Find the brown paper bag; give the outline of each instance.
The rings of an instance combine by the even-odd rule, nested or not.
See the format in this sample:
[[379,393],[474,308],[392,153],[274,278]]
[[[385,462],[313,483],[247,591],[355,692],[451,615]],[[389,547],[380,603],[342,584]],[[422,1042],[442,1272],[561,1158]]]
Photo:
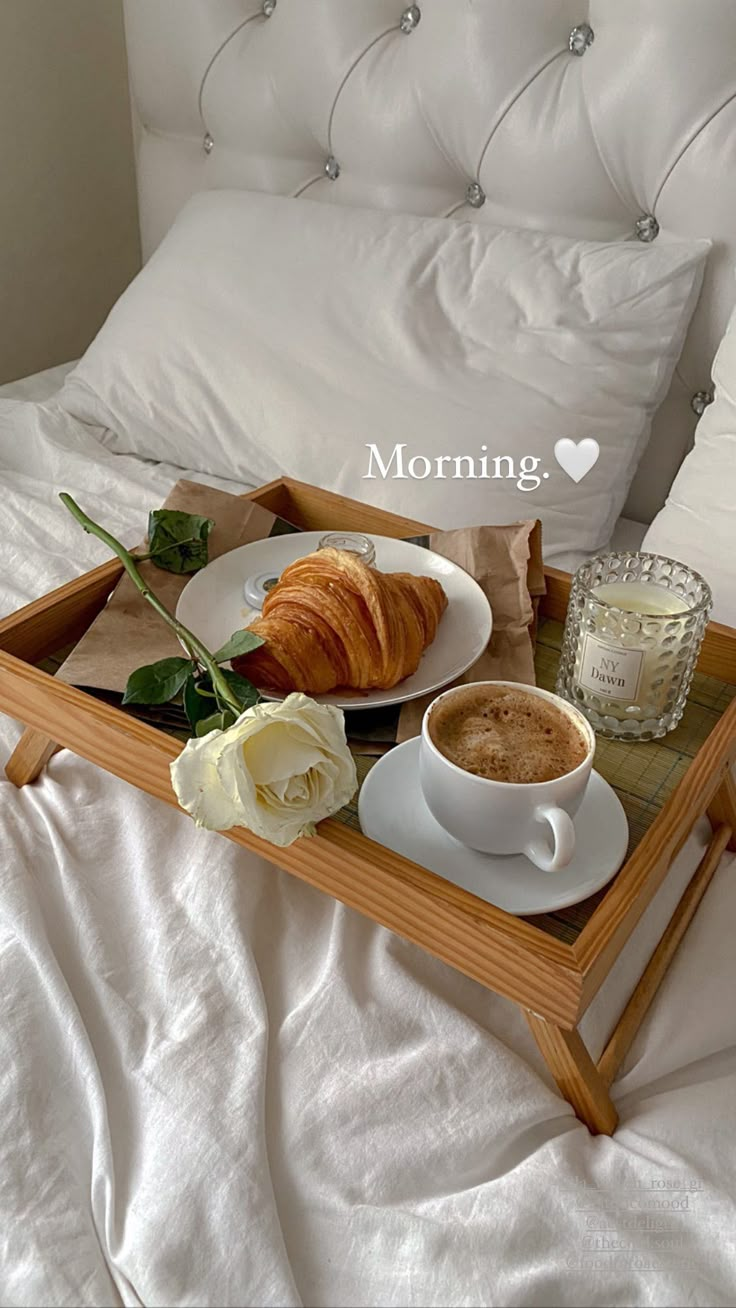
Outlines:
[[[131,673],[141,666],[184,653],[175,634],[140,593],[128,576],[124,575],[107,604],[56,675],[63,681],[77,686],[122,693]],[[174,486],[163,507],[213,518],[215,525],[208,539],[208,551],[210,560],[239,546],[268,536],[276,520],[274,514],[246,499],[203,485],[182,480]],[[169,573],[149,561],[140,565],[141,574],[168,609],[174,613],[181,592],[192,576]]]
[[[455,684],[484,680],[509,680],[534,685],[534,642],[536,631],[536,615],[540,597],[545,593],[541,538],[541,524],[537,521],[525,521],[503,526],[488,526],[433,533],[429,539],[430,548],[464,568],[480,585],[490,602],[493,615],[493,630],[488,648],[480,658]],[[404,741],[419,734],[423,713],[438,691],[402,706],[396,741]]]

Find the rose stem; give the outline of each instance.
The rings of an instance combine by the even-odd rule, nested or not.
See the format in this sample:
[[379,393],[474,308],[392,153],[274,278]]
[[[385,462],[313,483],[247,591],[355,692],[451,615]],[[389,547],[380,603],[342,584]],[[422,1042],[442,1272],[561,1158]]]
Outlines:
[[157,558],[159,555],[188,544],[201,543],[201,538],[196,537],[192,537],[179,541],[174,541],[154,551],[143,554],[137,554],[133,556],[134,560],[139,563]]
[[136,556],[132,554],[114,537],[84,513],[68,493],[60,493],[60,500],[86,531],[100,539],[118,556],[131,580],[142,595],[177,634],[192,658],[201,663],[209,675],[219,698],[239,717],[243,710],[207,647],[170,612],[147,585],[136,567]]

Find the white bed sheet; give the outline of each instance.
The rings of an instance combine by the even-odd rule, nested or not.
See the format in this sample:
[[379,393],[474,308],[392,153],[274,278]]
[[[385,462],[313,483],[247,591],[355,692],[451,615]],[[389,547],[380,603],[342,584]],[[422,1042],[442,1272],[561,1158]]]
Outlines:
[[[0,779],[0,1301],[4,1304],[613,1305],[732,1304],[736,1270],[732,1136],[735,1075],[732,927],[736,905],[735,860],[725,860],[628,1058],[614,1092],[622,1122],[614,1139],[591,1138],[554,1091],[515,1009],[394,936],[64,751],[36,784],[19,792]],[[163,498],[177,472],[107,452],[58,408],[0,400],[0,612],[7,612],[107,557],[101,544],[82,534],[55,498],[64,487],[129,543],[141,537],[147,510]],[[0,762],[4,763],[21,729],[0,717]],[[664,1219],[669,1248],[653,1249],[655,1234],[631,1223]],[[677,1210],[635,1210],[631,1204],[663,1201],[688,1201]]]

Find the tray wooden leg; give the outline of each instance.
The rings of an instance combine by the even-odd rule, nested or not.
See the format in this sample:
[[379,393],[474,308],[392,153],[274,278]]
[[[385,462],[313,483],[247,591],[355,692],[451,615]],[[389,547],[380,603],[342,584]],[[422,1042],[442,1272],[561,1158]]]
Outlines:
[[611,1085],[635,1037],[716,870],[733,834],[730,825],[722,825],[715,831],[709,846],[677,906],[651,958],[621,1016],[597,1065],[604,1084]]
[[715,830],[721,825],[728,825],[731,829],[731,836],[727,847],[731,850],[736,850],[736,782],[733,771],[729,768],[707,811],[710,820]]
[[8,778],[16,787],[21,787],[35,780],[50,759],[61,747],[44,733],[32,728],[26,728],[5,769]]
[[577,1029],[566,1030],[546,1021],[529,1010],[524,1012],[534,1037],[563,1096],[571,1105],[580,1121],[594,1134],[612,1135],[618,1123],[618,1115],[610,1097],[608,1090]]

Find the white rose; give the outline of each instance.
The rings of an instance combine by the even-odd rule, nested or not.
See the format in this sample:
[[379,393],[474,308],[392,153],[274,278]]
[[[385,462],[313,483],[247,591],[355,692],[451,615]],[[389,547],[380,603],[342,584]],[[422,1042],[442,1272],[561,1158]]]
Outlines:
[[221,831],[240,825],[276,845],[287,846],[301,836],[314,834],[314,823],[335,813],[352,798],[357,788],[356,767],[346,741],[343,712],[332,706],[319,704],[302,693],[292,693],[282,702],[261,703],[245,711],[232,727],[190,740],[171,766],[172,783],[180,805],[191,814],[198,826]]

